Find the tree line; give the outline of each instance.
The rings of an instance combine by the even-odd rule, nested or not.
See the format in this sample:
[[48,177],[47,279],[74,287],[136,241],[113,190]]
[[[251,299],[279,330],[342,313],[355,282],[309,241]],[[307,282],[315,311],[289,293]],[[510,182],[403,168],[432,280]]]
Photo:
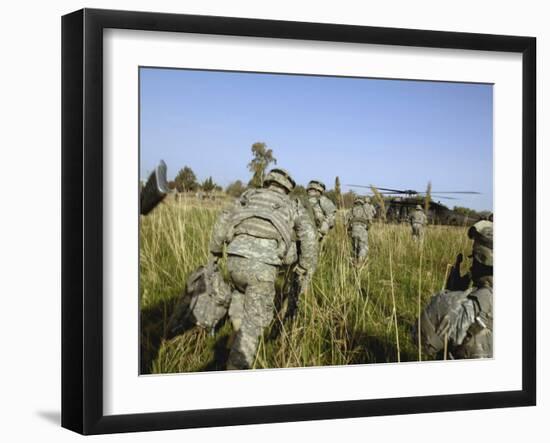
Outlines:
[[[240,180],[236,180],[232,182],[224,189],[214,181],[211,176],[200,182],[190,166],[184,166],[177,174],[173,181],[168,182],[170,189],[174,189],[180,192],[196,192],[201,191],[209,193],[226,191],[225,193],[235,198],[239,197],[243,192],[250,188],[257,188],[262,187],[266,175],[271,165],[277,165],[277,160],[272,149],[268,147],[266,143],[262,142],[257,142],[251,145],[252,160],[246,165],[251,174],[250,180],[246,183]],[[325,195],[338,207],[350,208],[353,204],[356,194],[353,190],[342,194],[340,181],[339,177],[336,177],[333,188],[326,191]],[[292,193],[294,196],[303,197],[307,196],[306,188],[301,185],[297,185]]]

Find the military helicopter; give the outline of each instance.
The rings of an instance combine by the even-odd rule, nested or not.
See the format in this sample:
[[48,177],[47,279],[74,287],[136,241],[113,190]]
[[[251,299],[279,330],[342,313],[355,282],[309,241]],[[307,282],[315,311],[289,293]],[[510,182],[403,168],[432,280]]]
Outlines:
[[439,201],[433,201],[442,199],[447,200],[454,200],[458,199],[447,194],[481,194],[480,192],[472,191],[431,191],[431,183],[428,183],[427,189],[424,193],[410,189],[396,189],[379,187],[372,185],[346,185],[352,188],[368,188],[375,197],[373,203],[376,207],[379,218],[382,205],[385,209],[385,219],[390,222],[408,222],[410,214],[414,211],[417,205],[420,205],[423,209],[428,206],[427,216],[430,223],[434,224],[462,226],[467,226],[472,224],[481,219],[481,216],[472,216],[459,213],[450,209]]

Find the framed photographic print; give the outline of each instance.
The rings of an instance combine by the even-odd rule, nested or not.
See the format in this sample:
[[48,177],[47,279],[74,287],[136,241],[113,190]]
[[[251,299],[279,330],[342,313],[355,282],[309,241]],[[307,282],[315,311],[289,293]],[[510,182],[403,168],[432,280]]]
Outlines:
[[62,17],[62,167],[63,175],[62,426],[84,434],[92,434],[535,405],[536,397],[535,178],[535,77],[536,43],[535,38],[217,17],[84,9]]

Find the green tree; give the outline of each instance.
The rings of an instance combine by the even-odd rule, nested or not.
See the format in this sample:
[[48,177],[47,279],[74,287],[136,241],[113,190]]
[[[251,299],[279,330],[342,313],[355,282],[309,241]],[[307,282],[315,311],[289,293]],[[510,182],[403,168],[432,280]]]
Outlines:
[[472,217],[473,217],[477,216],[477,212],[474,210],[466,207],[454,206],[453,211],[458,214],[467,216]]
[[236,198],[240,196],[246,189],[246,187],[241,180],[236,180],[228,185],[226,189],[226,193]]
[[197,179],[195,174],[191,168],[187,166],[180,170],[174,180],[176,185],[177,190],[180,192],[190,191],[194,191],[198,189],[198,184]]
[[262,187],[267,168],[272,163],[276,164],[277,161],[273,154],[273,149],[268,149],[266,144],[262,142],[257,142],[252,145],[251,149],[253,156],[253,158],[247,166],[253,175],[249,183],[249,186],[257,188]]
[[214,182],[211,176],[210,176],[202,182],[201,187],[202,190],[206,192],[210,192],[214,190],[215,190],[218,185]]
[[343,206],[348,209],[353,207],[354,201],[356,197],[356,193],[354,191],[350,190],[342,196]]

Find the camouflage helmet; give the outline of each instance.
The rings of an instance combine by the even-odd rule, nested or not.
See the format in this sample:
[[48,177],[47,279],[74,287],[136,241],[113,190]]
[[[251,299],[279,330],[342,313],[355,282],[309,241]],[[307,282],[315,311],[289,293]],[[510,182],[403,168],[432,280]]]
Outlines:
[[363,197],[359,196],[356,196],[354,200],[354,204],[363,204],[364,202],[364,201]]
[[275,183],[281,186],[289,192],[293,190],[295,186],[295,181],[292,179],[287,171],[281,168],[274,168],[267,174],[264,180],[264,184],[268,185],[271,183]]
[[316,180],[311,180],[308,184],[307,189],[305,190],[309,191],[311,188],[311,190],[315,190],[321,193],[322,194],[325,192],[326,188],[325,184],[320,181]]
[[416,210],[422,210],[422,209],[421,205],[417,204],[416,206]]
[[472,251],[472,255],[475,260],[487,266],[493,266],[493,224],[491,221],[483,220],[476,223],[468,229],[468,237],[474,240]]

